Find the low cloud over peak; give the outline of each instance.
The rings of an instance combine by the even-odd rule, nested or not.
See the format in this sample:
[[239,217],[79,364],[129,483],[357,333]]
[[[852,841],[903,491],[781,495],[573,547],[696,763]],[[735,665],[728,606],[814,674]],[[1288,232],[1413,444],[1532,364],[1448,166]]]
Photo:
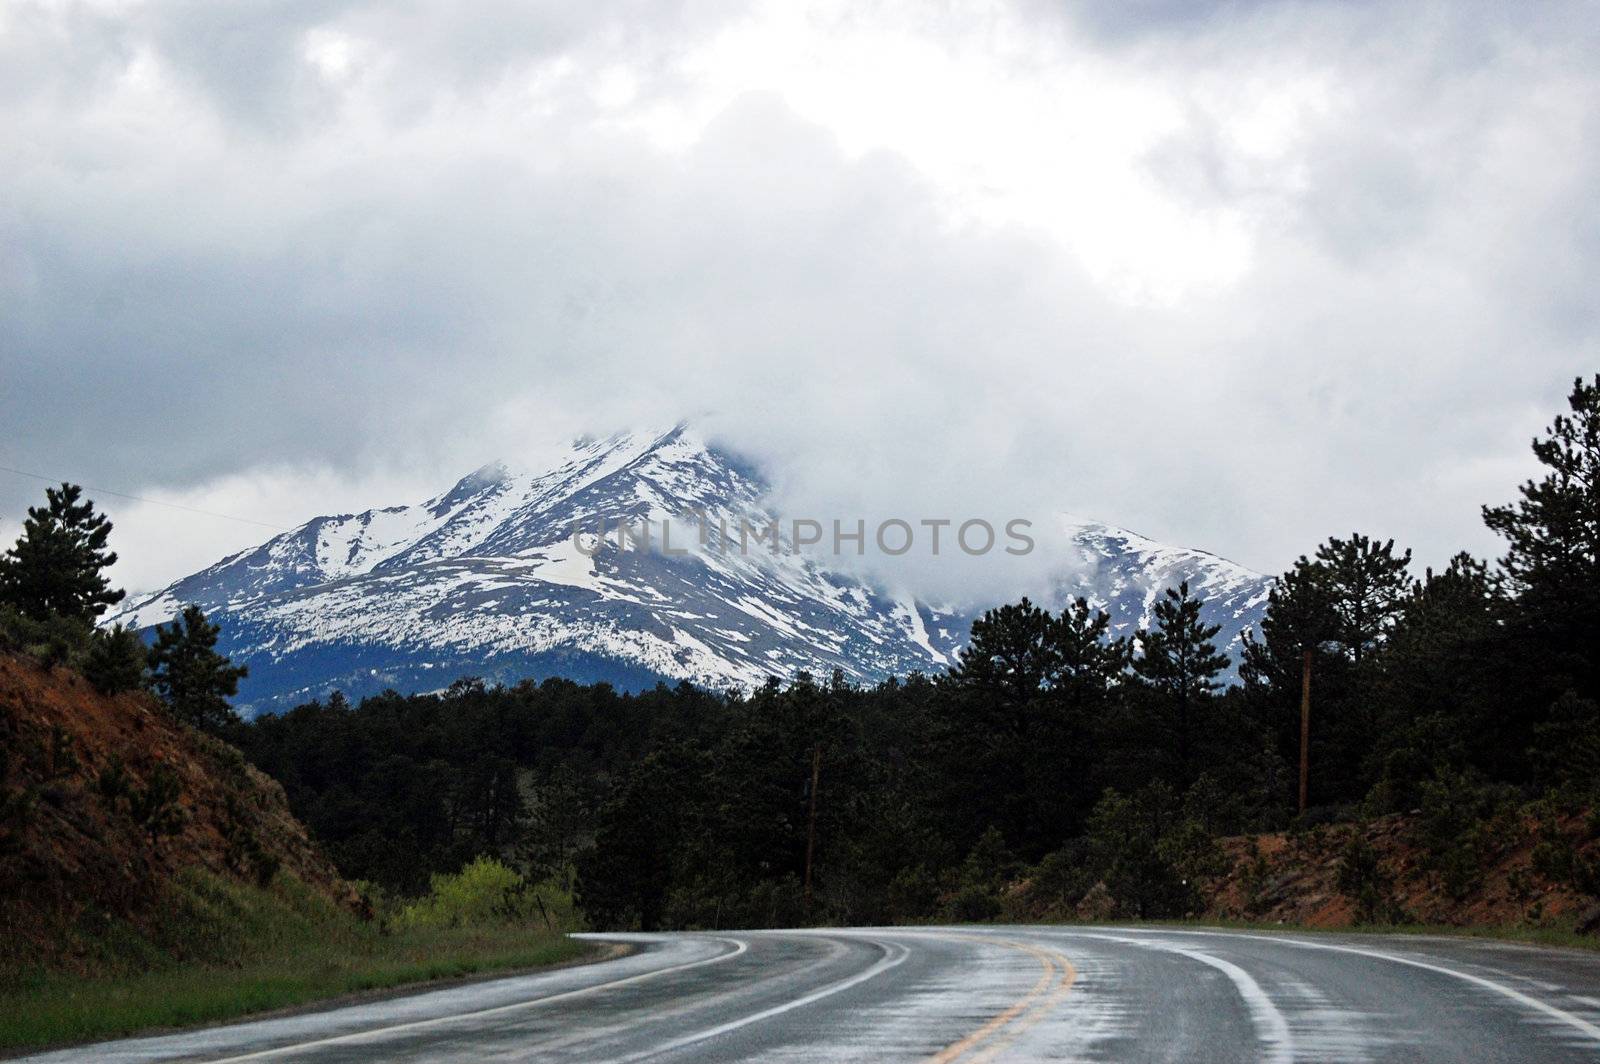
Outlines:
[[[12,3],[0,15],[0,408],[6,465],[279,524],[423,496],[497,456],[534,465],[574,434],[688,418],[762,462],[796,508],[836,514],[1081,512],[1272,571],[1352,521],[1437,561],[1461,546],[1489,553],[1476,505],[1509,496],[1528,465],[1526,443],[1594,359],[1600,43],[1582,5],[1545,4],[1511,18],[1465,5],[1230,4],[1223,19],[1182,6],[1018,6],[630,5],[602,10],[342,4],[208,8],[155,2],[129,7]],[[257,538],[257,530],[110,498],[128,583],[151,587]],[[8,539],[39,485],[0,473],[0,530]]]

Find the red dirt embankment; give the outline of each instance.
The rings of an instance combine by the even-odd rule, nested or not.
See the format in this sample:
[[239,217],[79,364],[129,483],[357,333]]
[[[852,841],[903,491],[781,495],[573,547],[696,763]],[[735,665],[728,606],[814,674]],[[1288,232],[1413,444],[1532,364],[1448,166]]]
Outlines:
[[1455,876],[1423,842],[1417,817],[1391,814],[1362,823],[1333,824],[1294,834],[1277,833],[1221,839],[1230,870],[1206,886],[1207,917],[1337,928],[1371,920],[1373,912],[1362,913],[1357,890],[1341,873],[1350,859],[1352,845],[1365,844],[1373,861],[1365,881],[1376,886],[1367,897],[1379,903],[1378,918],[1412,923],[1461,926],[1573,926],[1586,933],[1600,927],[1600,910],[1594,897],[1578,892],[1571,879],[1549,867],[1596,858],[1600,844],[1591,838],[1586,818],[1580,815],[1526,812],[1501,818],[1477,845],[1473,858]]
[[[74,671],[42,667],[26,657],[0,653],[0,880],[0,966],[75,965],[85,948],[120,921],[137,931],[153,928],[173,877],[193,867],[245,882],[265,882],[280,870],[341,904],[355,904],[355,894],[289,811],[281,786],[249,765],[235,748],[175,721],[144,691],[104,697]],[[176,795],[159,818],[141,814],[139,801],[163,775],[176,783]],[[151,822],[166,823],[152,838]]]

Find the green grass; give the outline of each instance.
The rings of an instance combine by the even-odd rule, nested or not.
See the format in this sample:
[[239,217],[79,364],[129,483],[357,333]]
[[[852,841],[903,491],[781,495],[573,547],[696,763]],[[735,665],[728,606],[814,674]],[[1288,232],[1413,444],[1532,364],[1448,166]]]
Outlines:
[[365,991],[569,961],[585,956],[593,947],[524,922],[465,926],[389,928],[385,922],[362,922],[284,876],[264,890],[201,873],[186,874],[161,927],[141,934],[116,924],[77,937],[93,976],[54,972],[0,972],[0,1053],[215,1022]]

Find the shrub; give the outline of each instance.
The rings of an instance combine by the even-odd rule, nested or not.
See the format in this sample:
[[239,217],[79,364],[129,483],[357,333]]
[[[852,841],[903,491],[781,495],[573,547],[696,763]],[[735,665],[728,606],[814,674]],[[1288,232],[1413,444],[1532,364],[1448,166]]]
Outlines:
[[1001,912],[1000,900],[993,890],[978,884],[966,883],[961,886],[949,903],[950,918],[959,922],[985,922],[995,919]]
[[526,887],[523,877],[496,859],[485,856],[472,861],[455,874],[436,874],[431,877],[431,890],[428,896],[402,909],[399,919],[401,926],[443,927],[504,922],[510,912],[521,913],[514,903]]
[[1181,816],[1175,794],[1162,782],[1149,785],[1127,798],[1112,790],[1106,791],[1089,817],[1087,837],[1090,862],[1121,914],[1143,918],[1178,917],[1198,906],[1198,894],[1193,883],[1179,870],[1174,860],[1184,846],[1169,834]]
[[[4,743],[0,743],[0,858],[6,857],[20,849],[20,837],[30,820],[37,798],[37,793],[31,789],[15,790],[7,786],[11,765],[11,747]],[[0,737],[10,738],[9,716],[0,716]],[[0,876],[0,886],[4,886],[4,878]]]
[[992,920],[1001,913],[1000,895],[1006,883],[1014,874],[1017,867],[998,829],[991,825],[978,839],[961,866],[957,888],[948,908],[951,919],[969,922]]
[[[773,928],[801,926],[812,918],[805,905],[802,883],[793,873],[751,881],[731,883],[715,876],[699,875],[686,879],[670,891],[663,911],[664,925],[679,928]],[[536,905],[540,895],[529,886],[528,890]],[[539,914],[538,908],[529,908],[530,917]]]
[[1059,849],[1045,856],[1035,869],[1029,891],[1032,898],[1048,912],[1063,915],[1070,915],[1079,900],[1093,887],[1095,879],[1088,865],[1087,843],[1082,839],[1073,839]]
[[120,756],[112,754],[107,765],[99,772],[96,782],[97,791],[109,810],[114,812],[117,808],[119,801],[128,799],[133,791],[132,784]]
[[889,884],[887,891],[889,914],[892,923],[901,923],[924,916],[935,911],[939,890],[939,879],[926,864],[919,864],[898,870]]
[[148,664],[148,651],[143,641],[133,628],[119,624],[107,629],[97,630],[91,637],[82,662],[81,670],[86,679],[101,693],[109,695],[140,688],[146,683]]
[[25,653],[47,667],[58,665],[78,666],[87,653],[93,630],[84,620],[51,614],[41,619],[30,617],[10,606],[0,606],[0,644]]
[[1541,824],[1538,841],[1531,855],[1531,864],[1534,872],[1553,884],[1569,887],[1577,892],[1592,896],[1600,895],[1600,861],[1586,856],[1580,851],[1574,840],[1562,832],[1554,821],[1548,820]]
[[80,764],[72,737],[60,724],[54,724],[51,728],[49,747],[49,771],[48,778],[54,780],[76,772]]
[[1358,830],[1350,837],[1341,854],[1336,871],[1336,884],[1341,893],[1354,903],[1358,923],[1398,923],[1402,918],[1400,907],[1394,898],[1392,879],[1382,867],[1378,852]]
[[240,876],[253,875],[256,884],[264,888],[271,883],[281,864],[281,859],[264,848],[259,837],[246,821],[242,804],[237,795],[229,794],[225,800],[226,821],[223,830],[225,847],[224,858],[229,868]]
[[1440,874],[1446,892],[1456,900],[1464,899],[1477,886],[1483,869],[1512,826],[1504,814],[1511,808],[1516,795],[1506,787],[1487,784],[1472,774],[1442,771],[1421,787],[1421,815],[1418,826],[1421,843],[1427,852],[1429,867]]
[[159,842],[160,837],[179,834],[187,819],[179,803],[180,785],[177,776],[164,764],[158,763],[149,775],[143,788],[132,788],[128,796],[129,812],[134,821],[145,829],[153,846]]
[[749,888],[746,906],[752,917],[747,923],[766,927],[790,927],[802,925],[806,920],[802,885],[796,876],[790,875],[759,880]]

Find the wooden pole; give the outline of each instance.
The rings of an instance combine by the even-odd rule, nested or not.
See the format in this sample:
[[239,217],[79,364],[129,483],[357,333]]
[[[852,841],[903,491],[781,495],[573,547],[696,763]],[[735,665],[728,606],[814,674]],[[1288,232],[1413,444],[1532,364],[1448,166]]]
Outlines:
[[1299,813],[1305,814],[1308,804],[1310,699],[1313,651],[1309,648],[1303,651],[1300,745],[1299,788],[1298,797]]
[[812,874],[815,843],[818,791],[820,778],[821,748],[819,743],[814,749],[810,795],[808,833],[805,860],[803,898],[805,912],[809,915],[812,904]]

